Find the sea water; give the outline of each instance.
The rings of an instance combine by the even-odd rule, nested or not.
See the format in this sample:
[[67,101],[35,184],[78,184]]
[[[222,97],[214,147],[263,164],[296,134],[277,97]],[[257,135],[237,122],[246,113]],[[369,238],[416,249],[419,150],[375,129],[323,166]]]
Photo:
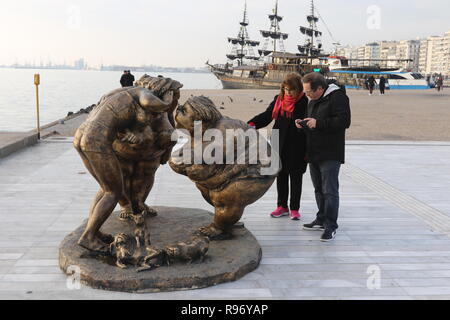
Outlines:
[[[119,82],[122,72],[108,71],[77,70],[31,69],[18,69],[0,68],[0,131],[27,131],[36,128],[36,92],[33,75],[39,72],[41,80],[39,87],[40,105],[40,123],[43,125],[65,117],[69,111],[76,112],[98,102],[99,98],[104,94],[121,86]],[[220,82],[212,73],[158,73],[146,72],[152,76],[160,75],[174,79],[184,84],[183,89],[222,89]],[[138,80],[145,72],[131,72]]]

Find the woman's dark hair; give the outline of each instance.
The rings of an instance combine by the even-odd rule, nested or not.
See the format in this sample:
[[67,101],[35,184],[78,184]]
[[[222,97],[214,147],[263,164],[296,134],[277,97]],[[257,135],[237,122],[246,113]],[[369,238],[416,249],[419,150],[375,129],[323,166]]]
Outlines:
[[302,82],[305,83],[309,83],[312,90],[315,91],[319,88],[317,87],[323,87],[321,88],[326,89],[328,87],[327,82],[325,78],[322,74],[314,72],[308,74],[303,77]]
[[299,93],[303,91],[302,77],[299,74],[295,73],[291,73],[286,76],[281,85],[280,91],[280,95],[281,99],[284,99],[284,93],[285,95],[284,88],[287,87],[297,90]]

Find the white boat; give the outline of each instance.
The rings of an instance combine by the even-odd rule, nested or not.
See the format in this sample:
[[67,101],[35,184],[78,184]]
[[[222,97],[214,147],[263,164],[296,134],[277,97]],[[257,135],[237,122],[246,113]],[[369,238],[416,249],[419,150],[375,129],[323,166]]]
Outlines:
[[410,72],[395,68],[381,68],[378,66],[354,67],[349,67],[349,60],[344,57],[336,56],[331,56],[322,58],[322,63],[328,65],[329,68],[328,77],[336,79],[340,84],[345,84],[346,88],[364,88],[366,79],[370,76],[373,76],[378,84],[381,77],[382,76],[387,79],[386,88],[394,90],[422,90],[431,88],[430,84],[424,76],[419,73]]

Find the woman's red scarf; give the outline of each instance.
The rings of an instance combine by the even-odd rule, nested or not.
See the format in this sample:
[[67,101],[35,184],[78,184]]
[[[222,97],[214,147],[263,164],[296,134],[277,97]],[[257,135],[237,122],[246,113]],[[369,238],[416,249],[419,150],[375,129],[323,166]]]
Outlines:
[[276,120],[279,116],[281,112],[281,115],[288,118],[292,118],[295,106],[296,103],[304,96],[304,92],[302,91],[298,96],[294,97],[286,95],[285,94],[284,99],[281,99],[281,96],[279,95],[276,101],[275,106],[273,110],[272,117],[272,119]]

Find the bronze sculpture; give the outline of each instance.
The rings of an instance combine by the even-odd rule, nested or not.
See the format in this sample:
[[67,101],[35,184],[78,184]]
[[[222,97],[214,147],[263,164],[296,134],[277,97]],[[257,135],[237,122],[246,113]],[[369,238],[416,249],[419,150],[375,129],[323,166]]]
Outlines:
[[[89,250],[105,253],[109,251],[109,244],[115,239],[110,235],[104,234],[99,230],[112,212],[118,202],[126,213],[139,213],[147,209],[144,202],[153,183],[154,173],[161,162],[167,161],[173,143],[167,139],[173,129],[167,113],[172,111],[176,107],[179,96],[179,88],[183,85],[163,78],[153,82],[155,85],[153,90],[142,87],[134,87],[117,89],[102,97],[85,122],[78,128],[74,138],[74,145],[88,170],[101,186],[91,206],[87,226],[78,243]],[[158,141],[166,141],[155,145],[155,136]],[[138,182],[143,180],[145,181],[141,186]],[[159,139],[164,135],[165,139]]]
[[[182,85],[176,81],[160,77],[156,78],[145,76],[135,83],[135,87],[118,89],[104,95],[75,134],[74,145],[88,170],[101,186],[91,206],[88,221],[67,236],[61,244],[59,257],[61,268],[70,275],[72,265],[80,266],[83,282],[97,288],[135,292],[198,288],[234,280],[255,269],[261,258],[261,249],[253,235],[243,227],[232,228],[241,217],[245,206],[259,199],[273,183],[276,174],[262,174],[263,162],[259,160],[255,163],[191,163],[181,161],[175,156],[170,159],[170,165],[175,171],[186,175],[194,181],[205,199],[215,207],[214,222],[204,228],[204,224],[212,214],[206,210],[163,206],[155,207],[162,215],[152,218],[148,217],[156,212],[144,203],[152,187],[157,168],[168,161],[176,141],[174,132],[175,122],[173,112],[177,105]],[[205,129],[212,129],[222,132],[239,129],[249,131],[249,126],[241,121],[223,117],[210,100],[203,97],[193,97],[177,110],[177,128],[188,129],[188,135],[192,135],[195,128],[192,124],[196,120],[204,121]],[[108,219],[118,202],[121,207],[120,213]],[[133,275],[134,273],[171,265],[170,267]],[[230,241],[215,241],[210,243],[211,239],[227,238],[232,234]],[[193,144],[207,150],[211,143]],[[151,244],[150,227],[156,243]],[[207,254],[207,262],[188,266],[192,262],[204,262]],[[238,152],[234,159],[242,158],[242,154]],[[101,233],[101,228],[113,235]],[[244,151],[244,159],[250,158]],[[229,149],[222,147],[226,154]]]
[[[197,186],[205,200],[215,208],[214,219],[213,223],[200,229],[200,233],[213,239],[226,237],[230,236],[232,226],[240,220],[245,207],[260,198],[270,187],[274,181],[276,174],[262,175],[261,170],[263,165],[259,159],[253,165],[248,162],[240,164],[237,158],[249,158],[248,152],[249,146],[247,142],[245,154],[238,153],[234,144],[231,150],[227,149],[226,143],[223,143],[223,157],[232,152],[234,156],[232,163],[215,163],[211,164],[201,163],[186,163],[182,161],[185,156],[183,149],[179,155],[172,155],[169,165],[175,172],[188,176]],[[184,105],[177,108],[175,118],[177,128],[186,130],[192,139],[186,152],[195,153],[196,144],[201,144],[201,149],[205,150],[210,143],[195,140],[195,121],[202,121],[202,134],[207,130],[214,129],[221,133],[225,136],[228,130],[241,131],[253,130],[244,122],[223,116],[217,109],[212,101],[206,97],[191,97]],[[259,134],[255,130],[254,135]]]
[[177,81],[168,78],[144,76],[136,82],[136,85],[149,89],[157,96],[161,98],[169,91],[174,91],[173,103],[169,109],[163,113],[150,112],[147,125],[143,126],[136,124],[129,130],[130,135],[119,133],[118,137],[113,144],[113,148],[119,159],[124,177],[125,190],[131,201],[131,206],[121,206],[120,218],[125,219],[129,218],[131,214],[144,212],[149,215],[156,215],[156,211],[146,205],[145,202],[153,186],[155,173],[159,166],[166,163],[170,157],[172,149],[176,142],[171,139],[174,128],[173,112],[177,105],[180,94],[180,90],[183,85]]

